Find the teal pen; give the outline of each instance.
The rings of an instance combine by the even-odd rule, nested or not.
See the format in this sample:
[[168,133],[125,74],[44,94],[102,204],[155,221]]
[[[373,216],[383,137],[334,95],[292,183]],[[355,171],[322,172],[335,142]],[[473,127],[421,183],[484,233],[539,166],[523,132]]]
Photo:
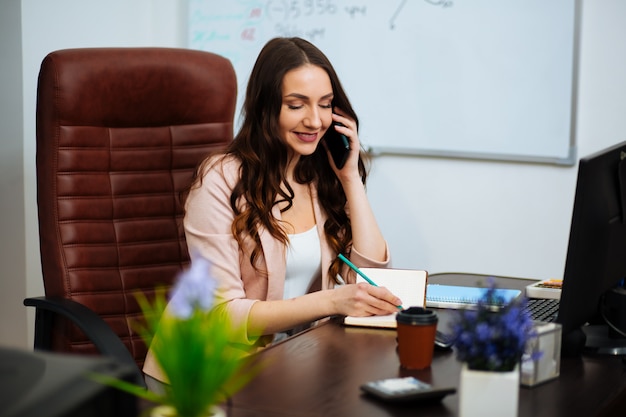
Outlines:
[[[364,279],[371,285],[374,286],[378,286],[377,284],[366,275],[355,265],[343,255],[342,254],[338,254],[338,258],[345,263],[354,271]],[[396,307],[399,309],[402,310],[403,308],[401,305]]]
[[345,263],[354,271],[363,278],[371,285],[375,286],[379,286],[366,275],[357,267],[343,255],[339,253],[338,258],[341,260]]

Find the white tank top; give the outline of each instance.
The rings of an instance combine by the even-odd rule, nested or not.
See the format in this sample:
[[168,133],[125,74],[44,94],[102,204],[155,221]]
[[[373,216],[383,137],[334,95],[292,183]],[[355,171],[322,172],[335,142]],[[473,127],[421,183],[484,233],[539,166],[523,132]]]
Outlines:
[[317,231],[317,226],[314,227],[305,232],[294,234],[289,234],[289,244],[287,248],[286,265],[286,274],[283,299],[288,299],[297,297],[306,294],[313,281],[318,277],[321,270],[321,253],[320,240]]

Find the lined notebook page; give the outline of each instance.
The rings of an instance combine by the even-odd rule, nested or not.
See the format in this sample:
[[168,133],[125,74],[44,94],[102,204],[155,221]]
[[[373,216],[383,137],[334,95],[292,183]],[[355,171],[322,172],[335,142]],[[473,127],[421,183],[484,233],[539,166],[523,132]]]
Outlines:
[[[426,288],[428,275],[427,271],[421,270],[387,269],[377,268],[360,268],[362,272],[366,275],[379,286],[386,288],[401,299],[403,308],[414,307],[412,306],[424,307],[426,299]],[[352,326],[380,327],[387,328],[396,328],[396,313],[388,315],[380,316],[357,317],[349,316],[344,319],[344,324]],[[366,282],[363,278],[357,275],[357,282]]]

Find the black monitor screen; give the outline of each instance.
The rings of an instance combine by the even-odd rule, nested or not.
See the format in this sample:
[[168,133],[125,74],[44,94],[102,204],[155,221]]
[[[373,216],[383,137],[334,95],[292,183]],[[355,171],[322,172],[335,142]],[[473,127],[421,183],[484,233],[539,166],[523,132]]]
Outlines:
[[559,313],[557,320],[563,327],[563,348],[566,353],[626,354],[626,294],[624,288],[624,279],[626,275],[626,142],[625,142],[580,159],[577,182]]

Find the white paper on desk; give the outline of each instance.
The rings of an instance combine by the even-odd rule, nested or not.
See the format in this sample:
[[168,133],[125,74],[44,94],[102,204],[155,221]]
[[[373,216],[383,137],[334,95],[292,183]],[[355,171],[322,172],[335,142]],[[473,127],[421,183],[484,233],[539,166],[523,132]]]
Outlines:
[[[361,268],[361,271],[380,287],[384,287],[401,299],[403,308],[414,307],[425,307],[426,289],[428,275],[427,271],[421,270],[391,269],[377,268]],[[349,316],[344,319],[344,324],[354,326],[380,327],[389,328],[395,328],[396,324],[395,313],[391,315],[359,317]],[[357,282],[366,282],[363,278],[357,275]]]

